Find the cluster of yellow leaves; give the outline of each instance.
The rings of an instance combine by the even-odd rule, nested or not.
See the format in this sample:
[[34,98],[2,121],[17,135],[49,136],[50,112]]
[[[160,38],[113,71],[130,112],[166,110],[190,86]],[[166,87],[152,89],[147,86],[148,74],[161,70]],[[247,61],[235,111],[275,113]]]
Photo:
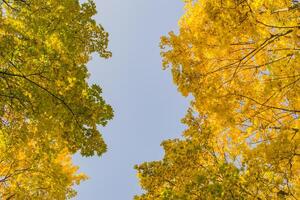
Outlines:
[[299,123],[300,105],[300,3],[287,0],[187,0],[185,6],[186,12],[179,22],[180,30],[178,35],[172,32],[166,37],[162,37],[161,44],[164,68],[171,68],[174,81],[181,93],[185,96],[191,95],[193,98],[190,109],[184,121],[188,128],[184,133],[185,140],[172,140],[164,142],[165,156],[162,161],[147,163],[137,166],[142,187],[147,193],[135,198],[140,199],[295,199],[300,196],[300,148]]
[[105,102],[101,95],[101,88],[96,85],[88,85],[87,80],[89,76],[86,65],[89,60],[91,53],[96,52],[103,58],[108,58],[112,54],[107,50],[108,36],[101,25],[97,25],[92,16],[96,14],[95,4],[91,0],[81,4],[76,0],[8,0],[0,2],[0,156],[0,199],[64,199],[73,197],[76,193],[72,188],[73,184],[78,184],[87,177],[77,173],[77,167],[72,164],[71,156],[76,152],[80,152],[84,156],[100,155],[106,151],[106,146],[97,128],[98,124],[104,126],[113,116],[112,108]]
[[60,150],[52,147],[52,149],[48,149],[43,145],[49,145],[38,141],[19,142],[4,140],[5,145],[1,147],[0,166],[0,172],[1,176],[0,183],[0,194],[1,199],[64,199],[73,197],[76,195],[76,191],[72,188],[75,184],[79,184],[81,181],[86,179],[86,175],[77,173],[78,168],[71,163],[71,154],[65,149],[60,148]]

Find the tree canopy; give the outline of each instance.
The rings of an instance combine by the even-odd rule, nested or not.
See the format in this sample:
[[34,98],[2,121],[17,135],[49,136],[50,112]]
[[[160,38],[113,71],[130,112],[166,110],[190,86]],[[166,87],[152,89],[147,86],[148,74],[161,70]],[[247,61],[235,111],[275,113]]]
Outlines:
[[112,54],[107,50],[108,40],[108,34],[101,25],[98,25],[92,17],[96,14],[96,8],[94,2],[90,0],[82,4],[77,0],[0,0],[0,135],[0,199],[63,199],[73,197],[76,192],[72,189],[73,185],[85,179],[85,175],[77,174],[77,167],[72,164],[71,155],[77,152],[84,156],[100,155],[106,151],[106,146],[97,128],[98,124],[104,127],[113,116],[113,110],[104,100],[101,95],[102,91],[98,85],[89,85],[87,81],[89,74],[86,65],[90,58],[92,52],[97,52],[102,58],[109,58]]
[[297,199],[300,195],[300,154],[299,150],[300,139],[299,135],[300,93],[300,5],[298,1],[282,0],[185,0],[185,13],[179,22],[180,29],[178,35],[173,32],[161,38],[162,55],[164,68],[171,68],[173,79],[179,90],[184,96],[192,95],[191,105],[183,122],[189,127],[183,132],[184,139],[167,140],[162,143],[165,151],[165,157],[159,161],[142,163],[136,167],[142,188],[146,193],[135,198],[140,200],[153,199],[263,199]]

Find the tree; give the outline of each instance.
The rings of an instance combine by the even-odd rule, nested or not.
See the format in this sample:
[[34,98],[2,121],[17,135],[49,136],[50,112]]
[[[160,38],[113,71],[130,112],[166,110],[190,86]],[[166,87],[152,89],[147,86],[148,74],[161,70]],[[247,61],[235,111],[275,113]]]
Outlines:
[[88,85],[87,80],[89,75],[86,65],[90,58],[91,53],[96,52],[103,58],[109,58],[112,54],[107,50],[108,40],[108,33],[91,18],[96,12],[95,4],[91,0],[86,3],[81,4],[76,0],[1,0],[0,19],[0,136],[0,199],[64,199],[76,195],[71,186],[85,179],[84,175],[77,174],[77,169],[70,160],[72,154],[79,152],[84,156],[100,155],[106,151],[106,146],[98,130],[97,125],[105,126],[113,116],[112,108],[105,102],[101,95],[102,89],[96,85]]
[[179,22],[180,30],[178,35],[172,32],[166,37],[162,37],[161,44],[164,68],[171,68],[174,82],[178,86],[178,90],[185,96],[192,95],[191,107],[183,121],[189,127],[183,134],[184,140],[169,140],[162,143],[165,153],[163,160],[154,162],[146,163],[136,166],[141,184],[146,193],[135,199],[297,199],[300,195],[299,147],[300,79],[300,30],[299,11],[300,5],[297,1],[247,0],[203,0],[199,1],[187,0],[185,4],[186,12]]

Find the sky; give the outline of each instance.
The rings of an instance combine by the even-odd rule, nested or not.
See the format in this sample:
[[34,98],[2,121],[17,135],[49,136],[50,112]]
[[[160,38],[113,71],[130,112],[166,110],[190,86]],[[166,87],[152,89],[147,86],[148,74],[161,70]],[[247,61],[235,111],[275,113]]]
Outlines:
[[94,55],[88,65],[91,76],[89,82],[102,86],[104,99],[114,108],[115,118],[104,128],[99,127],[109,149],[102,157],[83,158],[78,155],[74,156],[74,162],[80,167],[80,171],[86,173],[90,179],[81,183],[76,189],[79,193],[75,199],[82,200],[127,200],[132,199],[134,195],[142,193],[133,165],[147,161],[160,160],[163,156],[163,150],[160,145],[163,140],[179,137],[184,128],[180,121],[184,116],[188,106],[188,100],[181,96],[173,82],[170,70],[162,71],[159,45],[160,37],[172,30],[177,30],[177,21],[183,13],[183,0],[95,0],[98,12],[94,19],[102,25],[110,35],[109,48],[113,54],[112,58],[106,60]]

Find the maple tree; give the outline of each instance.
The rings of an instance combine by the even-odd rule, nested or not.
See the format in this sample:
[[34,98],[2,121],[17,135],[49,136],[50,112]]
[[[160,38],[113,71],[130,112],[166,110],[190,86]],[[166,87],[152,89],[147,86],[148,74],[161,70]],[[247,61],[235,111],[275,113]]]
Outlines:
[[73,197],[76,193],[71,187],[76,184],[87,178],[84,174],[77,174],[77,167],[72,164],[71,158],[72,154],[79,152],[84,156],[100,155],[106,151],[106,146],[97,128],[98,124],[104,127],[113,116],[113,110],[104,100],[101,95],[102,89],[96,85],[88,85],[87,81],[89,74],[86,65],[90,58],[91,53],[96,52],[103,58],[109,58],[112,54],[107,50],[108,40],[108,33],[91,18],[96,14],[95,3],[90,0],[82,4],[77,0],[0,0],[0,7],[0,136],[0,199],[63,199]]
[[192,95],[191,105],[183,122],[189,127],[183,132],[184,139],[167,140],[162,143],[166,154],[162,160],[153,162],[147,162],[136,166],[141,185],[145,193],[134,198],[137,199],[246,199],[297,199],[300,195],[300,166],[299,153],[300,139],[299,135],[300,91],[300,5],[299,1],[281,0],[185,0],[185,13],[179,22],[179,35],[171,31],[168,36],[162,37],[161,42],[163,64],[164,68],[171,68],[174,82],[178,86],[178,90],[185,96]]

